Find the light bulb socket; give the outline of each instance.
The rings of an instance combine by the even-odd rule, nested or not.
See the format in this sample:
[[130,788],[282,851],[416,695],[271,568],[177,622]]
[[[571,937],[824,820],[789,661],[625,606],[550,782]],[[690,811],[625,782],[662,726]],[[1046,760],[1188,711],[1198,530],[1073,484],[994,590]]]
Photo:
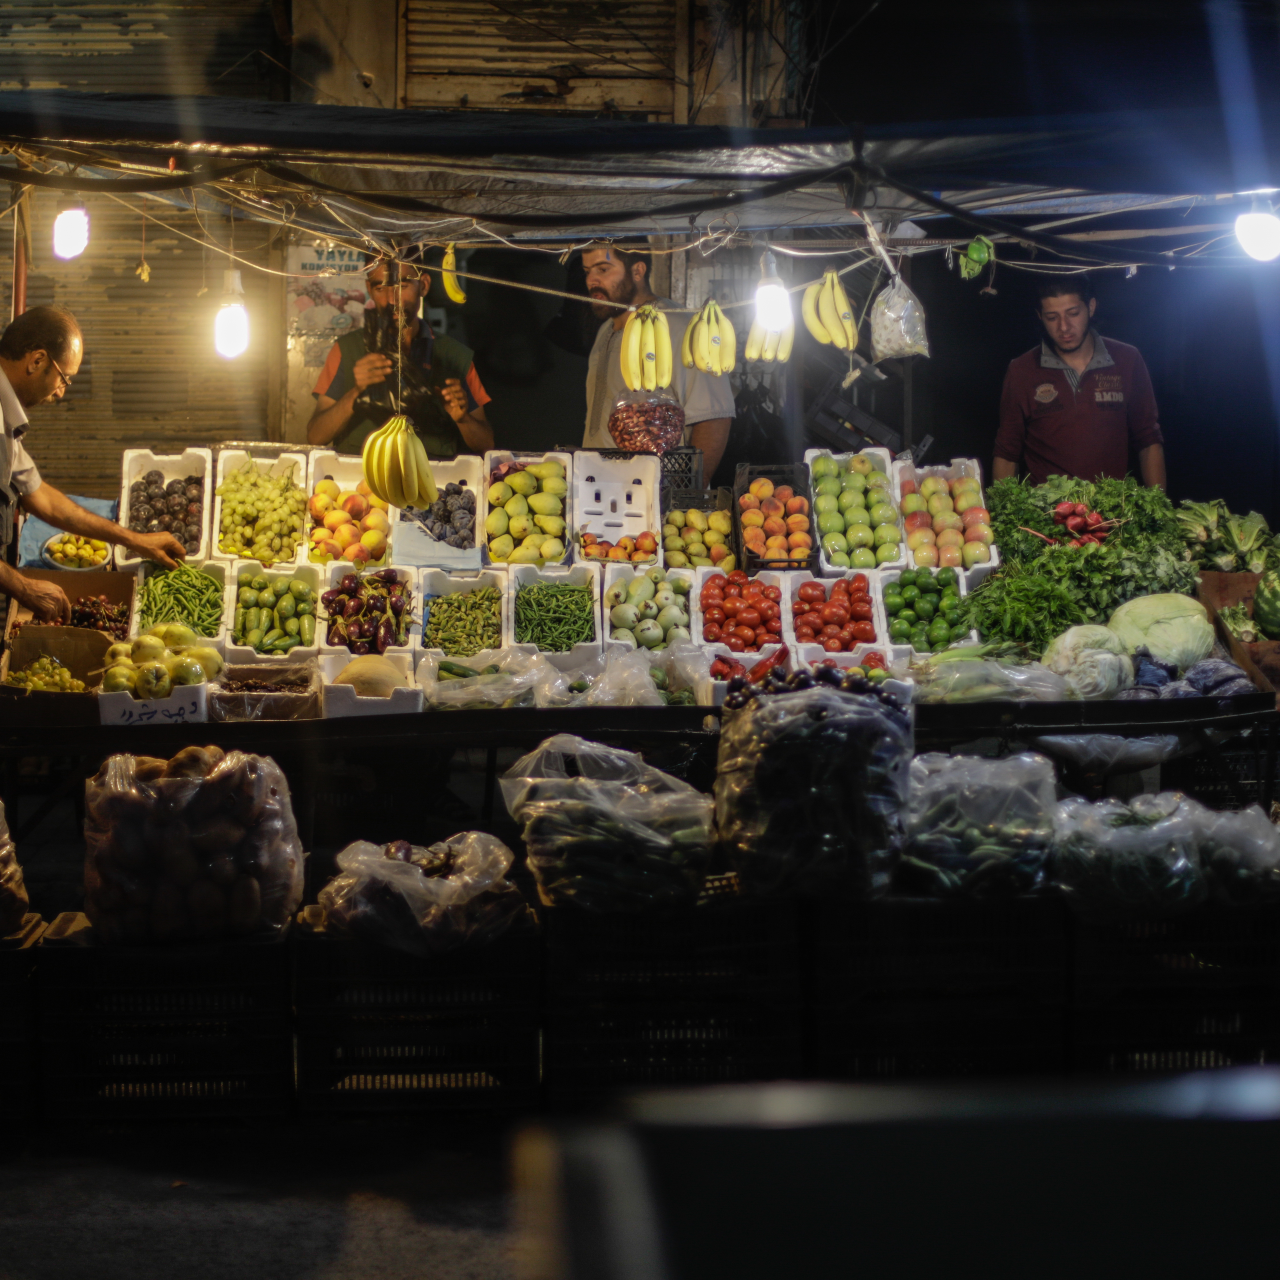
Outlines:
[[243,301],[244,291],[241,278],[241,273],[239,269],[225,269],[224,274],[224,280],[223,291],[224,301]]

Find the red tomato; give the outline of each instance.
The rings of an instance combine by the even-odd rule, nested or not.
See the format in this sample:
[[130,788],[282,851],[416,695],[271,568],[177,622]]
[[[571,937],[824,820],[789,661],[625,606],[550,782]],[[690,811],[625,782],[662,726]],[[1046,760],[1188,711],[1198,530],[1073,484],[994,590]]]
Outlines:
[[862,665],[866,668],[876,667],[881,668],[885,667],[885,660],[883,655],[878,651],[872,651],[868,652],[862,659]]
[[740,626],[755,628],[761,625],[762,619],[759,610],[747,604],[737,615],[737,621]]
[[776,586],[766,586],[764,590],[765,597],[771,601],[777,603],[782,600],[782,592],[780,588]]
[[700,606],[705,609],[711,607],[718,607],[722,605],[725,597],[720,591],[702,593],[699,598]]
[[825,638],[838,638],[840,634],[840,628],[831,623],[823,626],[818,634]]
[[739,626],[734,629],[733,634],[737,635],[747,645],[752,645],[755,641],[755,629],[744,626]]
[[764,591],[764,584],[758,580],[752,580],[743,584],[743,596],[762,595]]
[[746,583],[749,579],[745,571],[739,570],[735,570],[726,576],[729,583],[735,583],[740,585]]
[[815,634],[810,628],[797,626],[796,631],[797,643],[810,643],[814,642],[816,638]]
[[823,644],[824,650],[830,653],[844,652],[844,642],[838,637],[832,637],[824,640]]
[[851,589],[866,592],[870,589],[866,574],[859,573],[852,576],[849,583]]
[[820,612],[815,610],[805,615],[804,622],[815,632],[821,629],[824,624]]
[[739,597],[730,596],[725,599],[722,606],[723,611],[728,619],[735,618],[741,611],[744,607],[743,601]]
[[742,592],[741,584],[730,582],[723,591],[726,598],[732,597],[741,598]]
[[704,642],[715,642],[719,640],[721,636],[721,626],[713,622],[704,626],[703,633]]
[[722,624],[726,619],[726,614],[723,608],[719,607],[713,607],[709,609],[704,608],[703,612],[705,623],[711,623]]
[[742,639],[734,633],[725,633],[722,638],[725,645],[729,648],[731,652],[738,653],[745,651],[745,645]]
[[809,613],[809,602],[796,600],[792,605],[793,617],[799,617]]
[[838,595],[845,595],[849,594],[849,584],[844,580],[838,580],[832,585],[831,592],[831,599]]
[[723,589],[726,582],[725,575],[718,573],[713,573],[704,580],[703,590],[714,588]]
[[850,609],[841,603],[833,602],[823,605],[820,612],[823,623],[834,623],[840,626],[850,620]]
[[782,634],[782,621],[780,617],[775,617],[768,620],[765,625],[768,632],[774,636],[778,636]]
[[867,621],[859,621],[854,623],[855,635],[859,642],[864,643],[874,643],[876,639],[875,629],[872,623]]
[[762,620],[767,621],[781,616],[780,606],[771,600],[765,599],[760,602],[758,606],[758,610],[761,616]]
[[854,621],[870,621],[873,617],[873,610],[870,602],[856,601],[850,605],[849,614]]

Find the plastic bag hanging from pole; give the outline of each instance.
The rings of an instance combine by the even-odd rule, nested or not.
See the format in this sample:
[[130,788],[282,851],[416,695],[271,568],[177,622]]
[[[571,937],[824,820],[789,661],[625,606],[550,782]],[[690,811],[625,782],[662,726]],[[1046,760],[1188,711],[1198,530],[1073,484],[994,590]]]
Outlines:
[[892,278],[872,303],[870,317],[873,360],[877,363],[886,359],[917,355],[930,356],[923,308],[916,296],[903,280],[885,250],[878,231],[872,223],[863,218],[868,238],[882,257]]

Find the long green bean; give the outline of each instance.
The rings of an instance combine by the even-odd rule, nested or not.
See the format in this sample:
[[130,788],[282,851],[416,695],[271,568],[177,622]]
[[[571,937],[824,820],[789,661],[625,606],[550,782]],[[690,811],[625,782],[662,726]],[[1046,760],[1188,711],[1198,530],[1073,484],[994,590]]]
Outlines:
[[495,587],[482,587],[474,590],[430,598],[424,605],[426,616],[423,637],[423,648],[442,650],[447,656],[470,657],[481,651],[501,648],[501,591]]
[[551,652],[566,652],[577,644],[590,643],[596,638],[593,593],[590,585],[576,586],[564,583],[547,582],[528,585],[519,590],[515,599],[515,638],[517,643],[533,643],[541,650]]
[[160,623],[181,623],[190,627],[200,636],[215,637],[221,624],[224,586],[219,580],[186,564],[180,564],[173,570],[157,568],[147,572],[139,593],[139,623],[142,631]]

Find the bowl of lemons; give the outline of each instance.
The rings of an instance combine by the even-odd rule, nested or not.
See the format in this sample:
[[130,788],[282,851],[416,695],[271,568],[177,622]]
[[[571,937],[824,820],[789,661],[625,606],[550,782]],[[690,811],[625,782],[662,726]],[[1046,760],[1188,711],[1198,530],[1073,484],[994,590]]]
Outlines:
[[45,544],[42,552],[44,561],[51,569],[84,571],[101,570],[108,568],[112,553],[109,544],[103,541],[85,538],[69,533],[63,533],[50,538]]

